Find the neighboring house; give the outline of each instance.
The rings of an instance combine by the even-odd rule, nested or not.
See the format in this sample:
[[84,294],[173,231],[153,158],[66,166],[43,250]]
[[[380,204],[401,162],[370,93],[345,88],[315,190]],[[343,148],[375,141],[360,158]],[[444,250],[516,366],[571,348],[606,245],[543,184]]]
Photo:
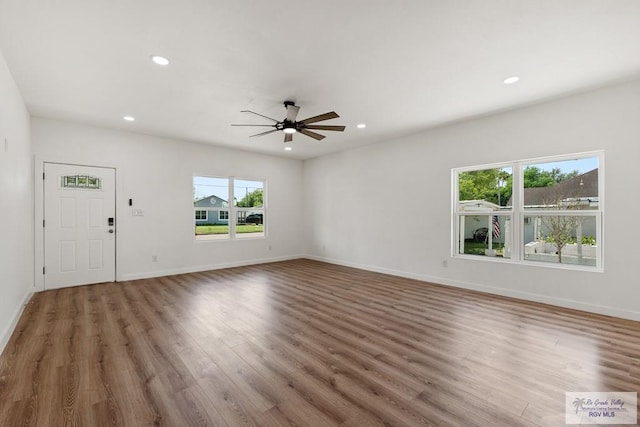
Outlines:
[[565,208],[569,205],[577,205],[584,209],[588,209],[588,206],[597,207],[598,203],[598,169],[595,169],[567,180],[550,187],[537,187],[524,189],[524,201],[525,207],[551,207],[557,203],[560,208]]
[[[598,186],[598,169],[595,169],[567,180],[550,187],[537,187],[524,189],[524,200],[525,208],[556,208],[565,209],[570,206],[574,206],[582,210],[587,210],[591,208],[596,209],[599,203]],[[537,219],[525,217],[524,232],[525,238],[524,242],[532,242],[541,234],[545,234],[541,222]],[[583,223],[581,232],[583,236],[596,236],[595,224]]]
[[211,195],[194,201],[195,225],[214,224],[222,224],[227,225],[229,218],[228,202],[214,195]]

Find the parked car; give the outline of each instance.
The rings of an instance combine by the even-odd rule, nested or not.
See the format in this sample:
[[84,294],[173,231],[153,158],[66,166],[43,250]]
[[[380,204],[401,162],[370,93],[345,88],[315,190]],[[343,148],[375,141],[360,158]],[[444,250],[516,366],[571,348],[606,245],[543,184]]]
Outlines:
[[249,214],[245,219],[245,223],[248,224],[257,224],[255,225],[263,224],[263,214]]
[[473,240],[478,243],[486,241],[488,232],[488,228],[486,227],[482,227],[473,231]]

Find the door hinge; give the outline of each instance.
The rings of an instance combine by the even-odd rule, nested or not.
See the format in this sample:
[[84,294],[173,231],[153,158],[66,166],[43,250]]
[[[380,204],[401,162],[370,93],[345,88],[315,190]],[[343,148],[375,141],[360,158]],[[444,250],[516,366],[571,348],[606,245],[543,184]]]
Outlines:
[[45,275],[45,267],[43,266],[42,274]]
[[45,174],[43,171],[43,180],[45,180]]
[[43,218],[43,229],[45,226],[45,221]]

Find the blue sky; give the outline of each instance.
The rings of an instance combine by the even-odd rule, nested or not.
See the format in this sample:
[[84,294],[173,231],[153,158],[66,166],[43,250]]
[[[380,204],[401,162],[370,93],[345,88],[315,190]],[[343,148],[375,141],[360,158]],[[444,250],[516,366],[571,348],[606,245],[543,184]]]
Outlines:
[[598,168],[598,159],[599,158],[595,157],[581,159],[546,163],[539,163],[531,164],[532,166],[534,165],[540,169],[549,171],[555,168],[560,168],[561,172],[566,173],[571,172],[574,170],[578,170],[579,174],[585,173],[597,168]]
[[[529,163],[524,166],[535,166],[542,170],[549,171],[555,168],[559,168],[562,173],[569,173],[577,169],[578,174],[583,174],[599,167],[598,162],[598,157],[592,157],[588,158],[585,158],[573,160],[559,161],[543,163]],[[501,168],[509,173],[512,173],[512,167]]]
[[[202,177],[194,177],[193,184],[195,192],[194,197],[198,199],[212,195],[216,195],[226,201],[229,201],[229,193],[228,184],[229,180],[226,178]],[[240,200],[247,193],[249,193],[257,189],[263,188],[263,183],[260,181],[255,181],[238,179],[234,179],[234,191],[236,199]]]

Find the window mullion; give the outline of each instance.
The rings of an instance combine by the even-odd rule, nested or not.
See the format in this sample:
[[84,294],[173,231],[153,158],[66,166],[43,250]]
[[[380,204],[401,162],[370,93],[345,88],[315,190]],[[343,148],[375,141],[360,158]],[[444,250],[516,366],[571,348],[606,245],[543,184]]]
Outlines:
[[235,178],[231,177],[229,179],[229,200],[228,204],[229,208],[229,217],[228,221],[229,227],[229,234],[231,239],[235,239],[236,235],[236,225],[237,220],[236,207],[234,189],[234,184]]
[[524,200],[523,193],[523,169],[521,163],[515,163],[513,164],[512,205],[513,214],[512,221],[512,234],[511,238],[512,244],[512,260],[520,261],[523,259],[522,250],[524,239],[524,230],[522,226],[523,222],[523,204]]

